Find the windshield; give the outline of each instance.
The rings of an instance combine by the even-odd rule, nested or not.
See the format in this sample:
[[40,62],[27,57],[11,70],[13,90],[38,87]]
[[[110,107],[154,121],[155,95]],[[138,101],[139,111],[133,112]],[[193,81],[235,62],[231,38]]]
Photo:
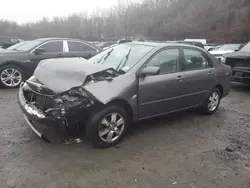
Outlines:
[[28,51],[32,49],[41,43],[41,41],[35,40],[31,41],[24,41],[14,45],[8,48],[8,49],[12,50],[23,51]]
[[128,44],[121,44],[111,48],[110,48],[102,52],[95,56],[90,59],[93,63],[99,63],[111,68],[117,69],[118,65],[122,65],[122,71],[126,72],[130,70],[136,63],[150,51],[154,48],[151,46],[142,45]]
[[246,44],[240,51],[246,52],[250,52],[250,42]]
[[239,44],[225,44],[227,45],[223,45],[217,50],[227,50],[234,51],[239,49],[241,45]]

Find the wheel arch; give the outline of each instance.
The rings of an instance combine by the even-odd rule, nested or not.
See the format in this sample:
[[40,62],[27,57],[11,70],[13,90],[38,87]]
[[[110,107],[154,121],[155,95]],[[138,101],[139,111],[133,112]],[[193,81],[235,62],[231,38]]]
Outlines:
[[223,95],[223,91],[224,93],[223,88],[224,87],[220,84],[218,84],[214,87],[218,89],[219,89],[221,96],[222,98]]
[[106,104],[105,106],[116,105],[117,105],[125,109],[125,110],[128,114],[130,122],[131,120],[132,122],[133,117],[133,113],[132,108],[128,102],[126,100],[122,99],[115,99],[111,101]]
[[17,61],[8,61],[4,62],[4,63],[0,65],[0,69],[1,68],[8,65],[14,65],[20,68],[22,71],[24,75],[25,78],[26,76],[25,67],[22,65]]

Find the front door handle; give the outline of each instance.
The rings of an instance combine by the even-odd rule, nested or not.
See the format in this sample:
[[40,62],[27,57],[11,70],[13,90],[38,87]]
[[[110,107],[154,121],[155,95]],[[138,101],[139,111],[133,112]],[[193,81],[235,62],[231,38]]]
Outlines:
[[208,76],[213,76],[214,74],[214,72],[213,71],[209,71],[208,74]]
[[184,77],[182,76],[178,76],[177,75],[176,80],[180,82],[183,81]]

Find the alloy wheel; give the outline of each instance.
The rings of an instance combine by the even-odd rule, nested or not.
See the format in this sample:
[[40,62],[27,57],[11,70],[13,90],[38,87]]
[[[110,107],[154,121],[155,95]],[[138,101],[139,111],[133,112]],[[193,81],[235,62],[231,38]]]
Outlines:
[[105,142],[113,142],[117,140],[122,134],[124,130],[125,125],[125,121],[123,116],[121,114],[117,113],[110,113],[104,117],[99,125],[98,131],[100,139],[104,141]]
[[22,80],[22,76],[19,70],[18,70],[14,68],[6,68],[8,69],[4,69],[1,73],[0,78],[2,83],[6,86],[10,87],[14,87],[18,86],[21,82]]
[[213,112],[218,107],[219,103],[220,97],[218,92],[215,91],[211,93],[208,100],[208,105],[207,103],[209,111]]

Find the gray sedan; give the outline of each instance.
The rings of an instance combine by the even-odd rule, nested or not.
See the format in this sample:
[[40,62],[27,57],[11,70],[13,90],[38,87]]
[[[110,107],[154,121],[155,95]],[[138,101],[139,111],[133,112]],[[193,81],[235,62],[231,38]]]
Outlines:
[[22,83],[19,92],[19,103],[27,122],[34,132],[45,140],[50,140],[40,127],[41,123],[46,125],[51,123],[60,125],[54,127],[73,127],[84,128],[86,136],[91,143],[96,147],[109,147],[118,143],[123,137],[128,127],[133,122],[175,112],[192,108],[200,108],[205,114],[212,114],[218,109],[221,99],[229,94],[230,89],[232,72],[230,67],[221,63],[208,53],[200,48],[183,44],[165,43],[134,42],[123,44],[110,48],[87,60],[80,58],[48,59],[43,61],[39,64],[32,77],[24,83]]

